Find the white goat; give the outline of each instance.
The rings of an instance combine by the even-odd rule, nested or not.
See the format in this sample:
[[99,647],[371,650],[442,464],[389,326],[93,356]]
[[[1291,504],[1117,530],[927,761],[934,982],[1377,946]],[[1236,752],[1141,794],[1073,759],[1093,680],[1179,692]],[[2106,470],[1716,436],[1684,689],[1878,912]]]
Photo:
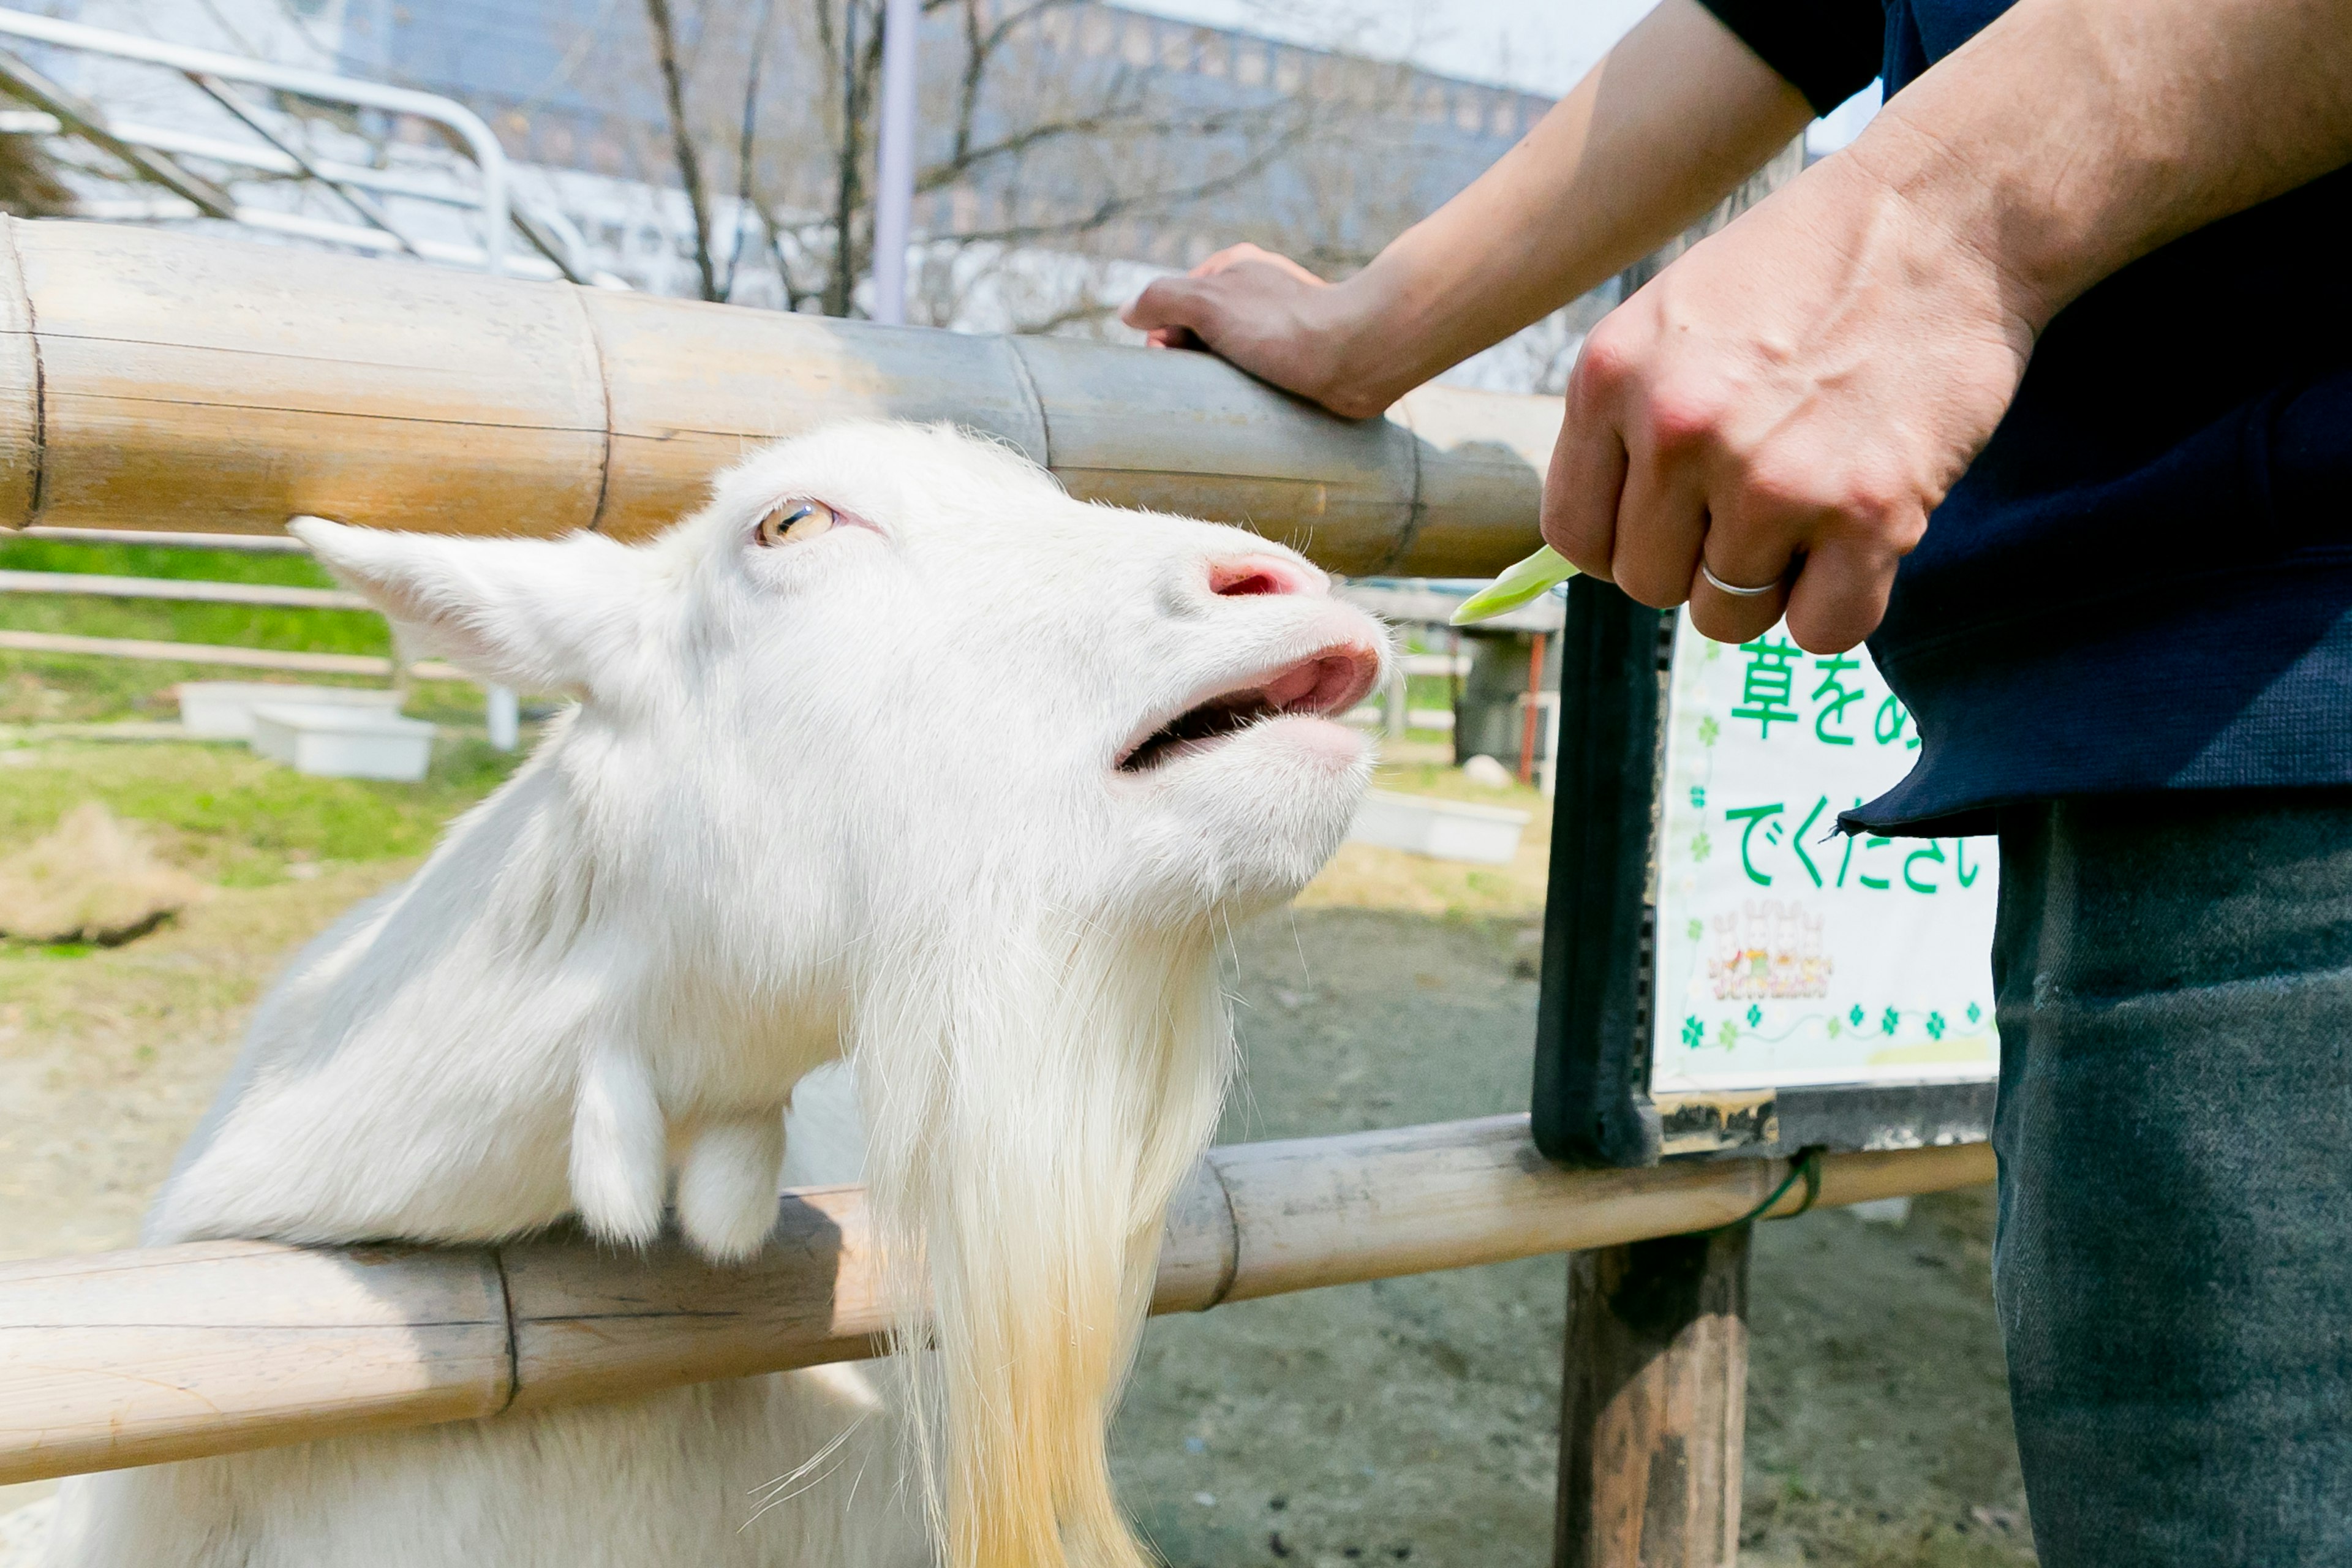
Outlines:
[[[1222,923],[1289,897],[1339,844],[1369,771],[1362,742],[1328,718],[1375,685],[1385,637],[1297,555],[1232,528],[1078,503],[1015,454],[940,428],[837,426],[761,452],[721,479],[707,509],[641,548],[587,534],[552,542],[466,540],[297,524],[320,558],[414,634],[483,679],[580,699],[518,776],[455,826],[420,873],[317,940],[258,1009],[243,1059],[156,1203],[146,1237],[488,1242],[577,1216],[601,1239],[643,1244],[674,1208],[686,1237],[721,1260],[753,1252],[773,1223],[788,1097],[804,1074],[845,1056],[863,1087],[866,1171],[912,1339],[929,1337],[921,1398],[882,1405],[860,1368],[825,1368],[593,1405],[127,1471],[74,1483],[61,1512],[57,1562],[82,1568],[649,1568],[652,1564],[1139,1568],[1105,1470],[1105,1425],[1148,1298],[1162,1210],[1210,1133],[1229,1071],[1231,1027],[1213,962]],[[826,1455],[836,1479],[756,1516],[755,1491]]]

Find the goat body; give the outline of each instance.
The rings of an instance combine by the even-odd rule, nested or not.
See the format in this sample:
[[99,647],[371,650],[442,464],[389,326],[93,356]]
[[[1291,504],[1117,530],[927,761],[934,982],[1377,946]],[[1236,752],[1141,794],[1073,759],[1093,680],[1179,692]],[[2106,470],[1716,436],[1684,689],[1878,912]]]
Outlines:
[[760,452],[718,481],[710,505],[642,548],[584,534],[555,542],[441,538],[298,523],[320,558],[404,628],[484,679],[579,699],[517,776],[455,826],[417,876],[315,941],[257,1011],[245,1055],[156,1202],[146,1239],[493,1242],[576,1216],[600,1239],[641,1246],[666,1222],[719,1260],[755,1251],[772,1225],[779,1176],[868,1181],[906,1342],[929,1352],[583,1406],[113,1473],[69,1486],[55,1561],[74,1568],[411,1568],[785,1565],[1135,1568],[1142,1560],[1109,1494],[1103,1432],[1147,1302],[1163,1209],[1213,1128],[1230,1069],[1231,1026],[1213,962],[1222,924],[1288,898],[1342,837],[1369,772],[1362,742],[1328,720],[1378,680],[1385,638],[1296,554],[1234,529],[1075,502],[1024,458],[947,429],[841,426]]

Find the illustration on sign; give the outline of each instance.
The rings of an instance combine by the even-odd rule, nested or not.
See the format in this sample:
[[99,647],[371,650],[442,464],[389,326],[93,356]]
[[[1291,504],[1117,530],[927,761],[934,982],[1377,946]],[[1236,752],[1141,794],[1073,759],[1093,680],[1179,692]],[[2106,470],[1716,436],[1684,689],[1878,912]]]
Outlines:
[[1676,630],[1664,763],[1652,1092],[1796,1085],[1985,1079],[1999,1065],[1989,956],[1998,887],[1993,841],[1982,838],[1901,839],[1836,832],[1837,815],[1885,791],[1910,768],[1919,742],[1909,716],[1862,650],[1818,657],[1799,647],[1780,626],[1746,646],[1717,645],[1696,633],[1684,615]]

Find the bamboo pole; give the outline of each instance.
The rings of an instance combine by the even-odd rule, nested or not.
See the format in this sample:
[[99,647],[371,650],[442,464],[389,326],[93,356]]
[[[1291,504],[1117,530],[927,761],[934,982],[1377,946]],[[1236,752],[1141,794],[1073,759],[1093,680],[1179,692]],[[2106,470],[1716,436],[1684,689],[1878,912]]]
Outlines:
[[384,528],[543,535],[586,528],[640,538],[698,503],[708,478],[757,443],[849,416],[951,421],[998,437],[1046,464],[1078,496],[1233,521],[1291,542],[1341,574],[1490,574],[1534,546],[1540,478],[1559,423],[1559,402],[1426,387],[1379,420],[1341,421],[1251,379],[1212,357],[1053,339],[968,335],[713,305],[113,226],[9,220],[0,231],[0,525],[274,533],[299,512]]
[[[720,1268],[667,1243],[642,1258],[601,1251],[576,1238],[541,1238],[494,1248],[300,1247],[257,1242],[216,1242],[0,1266],[0,1484],[604,1398],[873,1354],[887,1326],[861,1188],[824,1188],[785,1194],[770,1247],[748,1265]],[[1523,1115],[1213,1150],[1171,1210],[1152,1310],[1167,1313],[1338,1284],[1601,1247],[1722,1226],[1753,1210],[1787,1173],[1784,1161],[1692,1162],[1629,1171],[1562,1170],[1536,1153]],[[1823,1157],[1822,1205],[1974,1185],[1992,1178],[1990,1151],[1974,1146]],[[1783,1195],[1776,1215],[1801,1202],[1801,1188]]]

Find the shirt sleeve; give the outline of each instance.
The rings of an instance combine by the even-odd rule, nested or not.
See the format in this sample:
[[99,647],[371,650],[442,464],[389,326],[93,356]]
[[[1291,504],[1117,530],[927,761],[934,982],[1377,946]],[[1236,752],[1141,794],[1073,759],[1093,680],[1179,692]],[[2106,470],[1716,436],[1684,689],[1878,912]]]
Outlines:
[[1699,0],[1700,4],[1774,70],[1801,91],[1818,115],[1824,115],[1880,75],[1886,22],[1881,0]]

